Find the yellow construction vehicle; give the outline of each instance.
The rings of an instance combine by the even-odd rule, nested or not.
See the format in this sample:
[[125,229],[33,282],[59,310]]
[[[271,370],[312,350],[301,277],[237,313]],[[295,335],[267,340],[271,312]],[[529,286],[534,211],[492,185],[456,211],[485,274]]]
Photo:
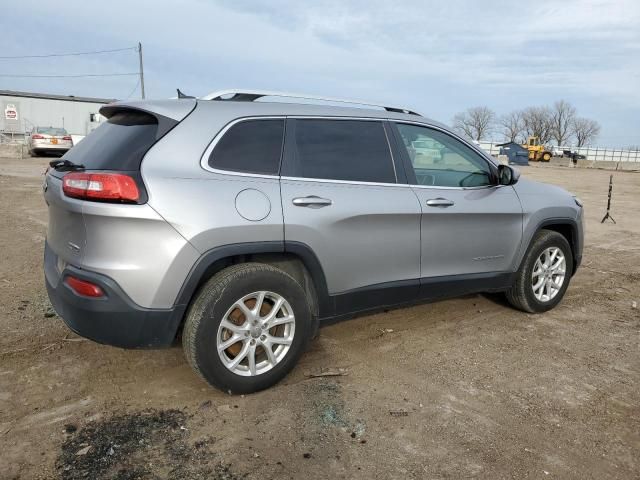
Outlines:
[[549,162],[552,156],[552,154],[545,145],[540,144],[538,137],[534,136],[529,136],[526,143],[522,146],[527,149],[529,153],[529,161],[540,161]]

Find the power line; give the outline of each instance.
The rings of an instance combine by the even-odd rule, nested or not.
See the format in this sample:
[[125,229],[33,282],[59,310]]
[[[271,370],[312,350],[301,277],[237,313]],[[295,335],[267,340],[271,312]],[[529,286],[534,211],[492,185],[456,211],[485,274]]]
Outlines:
[[0,77],[11,78],[70,78],[93,77],[101,77],[124,76],[128,76],[139,75],[139,72],[132,72],[128,73],[123,73],[101,74],[83,74],[61,75],[28,75],[0,74]]
[[137,47],[129,47],[117,49],[103,50],[96,51],[78,52],[69,53],[51,54],[32,55],[10,56],[0,56],[0,59],[17,59],[40,58],[54,57],[75,56],[109,53],[132,50],[136,50],[139,48]]
[[144,100],[145,96],[142,56],[142,46],[139,42],[138,45],[133,47],[92,51],[30,55],[0,56],[0,60],[21,59],[34,59],[54,57],[64,57],[88,55],[111,53],[126,51],[134,51],[138,52],[139,60],[139,72],[110,73],[92,74],[88,73],[78,74],[18,74],[0,73],[0,78],[73,78],[106,77],[139,76],[138,82],[127,98],[131,97],[139,86],[141,90],[141,95]]
[[141,79],[139,77],[138,79],[135,86],[134,87],[131,91],[124,99],[127,100],[130,98],[137,89],[140,84]]

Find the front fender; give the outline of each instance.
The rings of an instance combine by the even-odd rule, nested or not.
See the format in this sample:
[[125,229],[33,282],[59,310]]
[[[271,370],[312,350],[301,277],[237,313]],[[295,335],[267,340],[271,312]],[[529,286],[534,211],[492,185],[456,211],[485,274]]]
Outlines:
[[570,228],[571,238],[567,238],[573,249],[574,263],[576,267],[580,262],[582,254],[583,238],[582,215],[582,209],[575,201],[573,195],[561,188],[556,186],[523,179],[513,186],[522,204],[523,214],[523,238],[513,266],[514,271],[518,269],[527,250],[535,234],[542,229],[553,226],[562,229]]

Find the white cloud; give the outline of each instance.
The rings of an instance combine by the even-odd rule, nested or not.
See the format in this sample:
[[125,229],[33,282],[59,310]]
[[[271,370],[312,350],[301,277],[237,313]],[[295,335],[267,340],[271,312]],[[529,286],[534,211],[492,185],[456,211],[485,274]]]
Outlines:
[[[7,44],[4,51],[17,54],[25,50],[41,52],[108,48],[144,42],[147,91],[154,96],[172,96],[176,86],[199,96],[217,89],[238,86],[312,92],[320,94],[373,99],[412,106],[446,122],[457,111],[473,105],[486,104],[501,112],[535,103],[549,103],[561,97],[572,101],[579,109],[609,119],[603,130],[613,137],[626,127],[630,142],[640,142],[628,121],[640,116],[640,3],[636,0],[540,0],[534,3],[450,0],[446,2],[362,0],[322,0],[307,3],[293,0],[247,1],[236,0],[167,2],[113,0],[107,4],[70,0],[62,10],[58,2],[26,0],[9,6],[0,22]],[[97,81],[41,83],[40,90],[61,85],[78,85],[76,94],[124,96],[133,88],[135,78]],[[126,71],[136,67],[135,56],[123,58],[99,57],[74,59],[59,64],[67,70]],[[35,10],[40,13],[35,22],[23,23],[19,18],[32,18]]]

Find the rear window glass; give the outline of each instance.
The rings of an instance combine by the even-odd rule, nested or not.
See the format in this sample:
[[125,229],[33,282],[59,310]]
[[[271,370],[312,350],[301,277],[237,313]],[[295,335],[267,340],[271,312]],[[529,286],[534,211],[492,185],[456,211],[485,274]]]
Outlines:
[[158,130],[158,122],[155,116],[144,112],[134,111],[129,110],[116,113],[69,150],[63,157],[75,163],[82,164],[89,170],[110,170],[133,171],[139,170],[144,155],[157,140]]
[[210,156],[208,163],[211,168],[247,173],[264,174],[274,175],[278,173],[282,149],[284,130],[284,119],[265,119],[263,120],[250,120],[242,121],[232,126],[217,143]]
[[51,135],[67,135],[67,131],[63,128],[43,127],[38,127],[37,129],[37,133]]
[[396,183],[396,176],[390,151],[382,123],[378,121],[306,119],[295,121],[295,153],[291,170],[284,175],[308,178],[387,183]]

